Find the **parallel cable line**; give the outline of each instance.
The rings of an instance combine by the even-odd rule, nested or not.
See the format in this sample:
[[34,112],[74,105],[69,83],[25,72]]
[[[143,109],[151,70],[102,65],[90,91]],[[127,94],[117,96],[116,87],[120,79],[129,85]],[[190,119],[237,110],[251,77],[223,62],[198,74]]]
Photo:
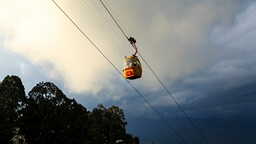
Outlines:
[[116,46],[114,47],[117,47],[116,51],[121,55],[122,55],[125,53],[120,49],[117,48],[120,46],[116,45],[117,44],[119,43],[115,43],[110,40],[110,34],[109,36],[107,30],[104,30],[107,28],[104,28],[104,24],[102,24],[100,20],[89,11],[87,11],[87,9],[91,10],[89,5],[88,7],[86,4],[86,2],[75,1],[80,8],[83,14],[88,16],[89,17],[93,18],[91,20],[98,29],[100,31],[104,34],[102,35],[105,35],[107,41],[108,40],[110,43],[111,41],[114,46],[115,44]]
[[[138,53],[139,55],[145,63],[149,68],[154,75],[166,91],[171,98],[172,98],[175,103],[179,108],[181,111],[185,116],[194,128],[203,139],[205,142],[206,143],[208,144],[208,142],[201,132],[200,131],[188,116],[186,113],[175,99],[166,87],[159,78],[153,70],[142,56],[138,51]],[[128,37],[124,32],[123,30],[117,22],[113,16],[105,5],[102,0],[100,0],[100,1],[106,10],[110,15],[123,34],[128,40]]]
[[[121,52],[122,51],[123,53],[123,50],[119,48],[121,47],[114,38],[111,42],[111,38],[108,36],[110,35],[107,30],[106,25],[104,25],[94,13],[86,11],[89,10],[91,10],[92,11],[90,6],[87,5],[85,1],[81,2],[80,1],[82,0],[78,0],[78,3],[76,0],[75,3],[80,6],[77,7],[80,7],[82,13],[87,16],[90,17],[92,17],[91,21],[93,21],[95,25],[96,28],[97,26],[99,31],[102,31],[103,35],[105,35],[106,39],[110,41],[109,42],[113,44],[115,48],[117,47],[116,51],[117,50]],[[151,91],[152,95],[156,97],[162,92],[158,89],[156,84],[152,82],[150,82],[148,78],[150,77],[146,72],[145,70],[144,73],[144,77],[149,77],[144,79],[144,81],[145,81],[143,85],[149,88],[146,89]],[[114,30],[113,25],[112,27],[108,20],[104,17],[102,13],[95,3],[94,2],[96,1],[93,1],[93,4],[96,8],[100,14],[104,19],[106,21],[108,25],[116,35],[118,35],[116,30]],[[124,43],[124,41],[122,41],[120,36],[118,36],[119,40],[123,43],[123,47],[127,47]],[[154,89],[159,92],[154,93],[152,90],[153,89]],[[124,54],[120,54],[120,52],[119,54],[123,59]],[[145,95],[144,93],[143,95]]]
[[[93,42],[82,30],[67,14],[54,0],[52,0],[55,4],[62,12],[73,24],[83,35],[98,51],[115,69],[119,74],[123,76],[122,74],[117,68],[106,56]],[[176,135],[186,144],[186,142],[182,136],[181,138],[181,136],[164,118],[148,101],[147,100],[127,79],[125,79],[130,86],[138,93],[141,97],[155,112],[163,121],[163,122],[167,124],[169,128],[171,128]]]
[[120,26],[115,19],[108,9],[102,1],[103,0],[100,0],[100,1],[110,15],[119,28],[127,39],[130,39],[128,37]]
[[[109,21],[105,18],[103,14],[95,3],[95,1],[92,1],[94,5],[100,14],[104,19],[107,23],[114,33],[116,35],[118,35],[117,31],[112,27]],[[126,45],[121,39],[122,38],[118,36],[117,38],[118,38],[120,43],[121,43],[124,48]],[[124,49],[126,50],[125,54],[126,53],[130,51],[128,49]],[[118,42],[114,40],[116,43]],[[126,54],[121,55],[123,56]],[[121,47],[119,44],[118,45]]]

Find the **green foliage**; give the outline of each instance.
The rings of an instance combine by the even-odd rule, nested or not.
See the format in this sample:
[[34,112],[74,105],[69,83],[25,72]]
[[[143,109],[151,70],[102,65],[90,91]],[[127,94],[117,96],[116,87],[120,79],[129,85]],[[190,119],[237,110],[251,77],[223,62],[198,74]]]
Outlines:
[[55,144],[64,143],[69,144],[73,143],[100,144],[106,143],[104,144],[116,143],[117,140],[121,140],[123,143],[132,144],[139,144],[139,138],[126,133],[125,127],[127,124],[123,110],[116,106],[112,106],[106,109],[102,104],[100,104],[90,112],[83,106],[77,103],[74,99],[69,99],[55,84],[48,82],[42,82],[38,84],[29,92],[27,97],[25,96],[24,87],[20,79],[16,76],[7,76],[0,84],[0,137],[1,143],[11,143],[11,140],[17,132],[17,128],[19,129],[18,134],[24,136],[27,144],[33,144],[35,143],[46,144],[50,143]]

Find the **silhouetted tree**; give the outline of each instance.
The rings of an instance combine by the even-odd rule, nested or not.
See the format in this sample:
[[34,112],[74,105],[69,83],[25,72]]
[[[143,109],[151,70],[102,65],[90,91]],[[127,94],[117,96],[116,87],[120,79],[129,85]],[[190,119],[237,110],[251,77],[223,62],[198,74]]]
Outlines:
[[125,127],[127,124],[123,110],[116,106],[112,106],[106,109],[102,104],[99,104],[97,108],[94,108],[90,114],[89,115],[90,126],[89,133],[88,137],[89,143],[95,144],[100,143],[104,143],[108,144],[112,143],[116,143],[117,140],[121,140],[125,141],[126,137],[126,132]]
[[140,141],[138,137],[136,135],[133,140],[133,144],[140,144]]
[[89,132],[87,136],[88,144],[94,144],[103,143],[107,143],[107,138],[106,134],[108,131],[106,127],[106,121],[105,123],[106,115],[106,108],[101,104],[100,103],[96,109],[95,107],[89,115],[89,123],[90,127],[89,128]]
[[62,92],[59,88],[52,83],[47,82],[45,83],[41,82],[34,87],[29,93],[29,97],[27,101],[26,107],[21,111],[23,115],[21,118],[22,124],[20,131],[25,135],[27,140],[28,144],[33,143],[40,143],[44,144],[53,143],[82,143],[86,141],[87,129],[88,114],[87,110],[83,106],[79,104],[73,99],[68,99]]
[[11,141],[10,141],[15,134],[16,128],[19,127],[18,118],[21,116],[18,112],[22,107],[26,99],[24,87],[22,83],[20,78],[16,76],[6,76],[0,85],[0,139],[1,143],[11,143]]
[[125,127],[127,124],[123,110],[116,106],[112,106],[107,109],[107,119],[109,122],[109,128],[110,126],[109,133],[109,139],[110,143],[115,143],[117,139],[118,140],[125,140],[126,132]]
[[[27,143],[32,144],[36,143],[45,144],[51,143],[54,144],[64,143],[68,144],[75,143],[98,144],[107,144],[114,143],[118,140],[127,144],[138,144],[139,140],[138,138],[126,133],[125,127],[127,124],[123,110],[116,106],[112,106],[106,109],[102,104],[100,104],[90,112],[83,106],[72,99],[67,98],[65,94],[55,85],[49,82],[42,82],[38,84],[29,92],[27,97],[26,97],[23,84],[18,76],[7,76],[0,84],[0,139],[1,143],[12,143],[11,140],[14,136],[18,138],[18,134],[24,136]],[[23,139],[19,140],[23,142]]]
[[135,136],[134,138],[132,135],[133,134],[126,134],[126,139],[125,144],[139,144],[140,142],[139,138]]

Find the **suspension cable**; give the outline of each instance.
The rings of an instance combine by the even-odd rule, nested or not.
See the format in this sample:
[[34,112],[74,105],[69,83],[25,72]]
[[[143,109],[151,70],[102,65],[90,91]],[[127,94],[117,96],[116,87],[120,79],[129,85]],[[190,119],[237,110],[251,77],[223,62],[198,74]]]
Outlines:
[[[172,98],[175,103],[179,108],[181,111],[185,116],[194,128],[207,144],[208,144],[208,142],[201,132],[200,131],[192,121],[183,109],[172,95],[166,87],[159,78],[154,71],[149,65],[139,52],[138,53],[139,55],[148,67],[153,74],[157,79],[166,91],[171,98]],[[100,1],[104,7],[111,17],[122,32],[124,36],[128,39],[128,37],[124,32],[123,30],[117,22],[113,16],[105,5],[102,0],[100,0]]]
[[127,39],[128,39],[128,37],[120,26],[117,22],[113,16],[110,12],[102,1],[103,0],[100,0],[100,1],[110,15],[119,28]]
[[[82,30],[68,15],[54,0],[52,0],[55,4],[62,12],[71,22],[82,34],[98,51],[115,69],[123,78],[123,76],[122,74],[118,69],[107,57],[95,44]],[[167,124],[169,128],[171,128],[178,137],[186,144],[186,142],[182,136],[181,138],[181,135],[168,123],[158,111],[154,108],[140,92],[131,84],[131,82],[126,79],[125,79],[128,83],[140,96],[154,111],[163,121],[163,122]]]
[[159,78],[153,70],[148,64],[145,60],[140,54],[139,52],[139,54],[142,59],[152,72],[153,74],[157,79],[166,91],[171,98],[172,98],[175,103],[179,108],[191,124],[194,128],[204,140],[207,144],[208,144],[208,142],[205,137],[204,137],[200,131],[192,121],[186,113],[179,104],[169,91]]

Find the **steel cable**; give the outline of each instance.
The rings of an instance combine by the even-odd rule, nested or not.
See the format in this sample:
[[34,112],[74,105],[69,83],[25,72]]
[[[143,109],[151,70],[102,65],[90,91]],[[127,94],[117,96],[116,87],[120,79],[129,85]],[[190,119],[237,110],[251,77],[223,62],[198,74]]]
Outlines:
[[[117,68],[106,56],[93,42],[82,30],[65,12],[54,0],[52,0],[55,4],[62,12],[73,24],[82,34],[98,51],[115,69],[119,74],[123,76],[122,74]],[[186,144],[186,142],[182,136],[181,138],[181,136],[162,116],[147,100],[131,83],[129,80],[125,79],[130,86],[137,92],[140,96],[154,111],[163,121],[163,122],[167,124],[180,139]]]
[[[175,99],[166,87],[159,78],[153,70],[142,56],[140,53],[138,53],[140,57],[141,57],[145,64],[146,64],[153,74],[157,79],[166,91],[171,98],[172,98],[175,103],[179,108],[181,111],[185,116],[194,128],[203,139],[205,142],[206,143],[208,144],[208,142],[201,132],[200,131],[192,121],[183,109]],[[128,37],[124,32],[123,30],[117,22],[113,16],[105,5],[102,0],[100,0],[100,1],[106,10],[117,25],[122,32],[124,36],[128,39]]]

